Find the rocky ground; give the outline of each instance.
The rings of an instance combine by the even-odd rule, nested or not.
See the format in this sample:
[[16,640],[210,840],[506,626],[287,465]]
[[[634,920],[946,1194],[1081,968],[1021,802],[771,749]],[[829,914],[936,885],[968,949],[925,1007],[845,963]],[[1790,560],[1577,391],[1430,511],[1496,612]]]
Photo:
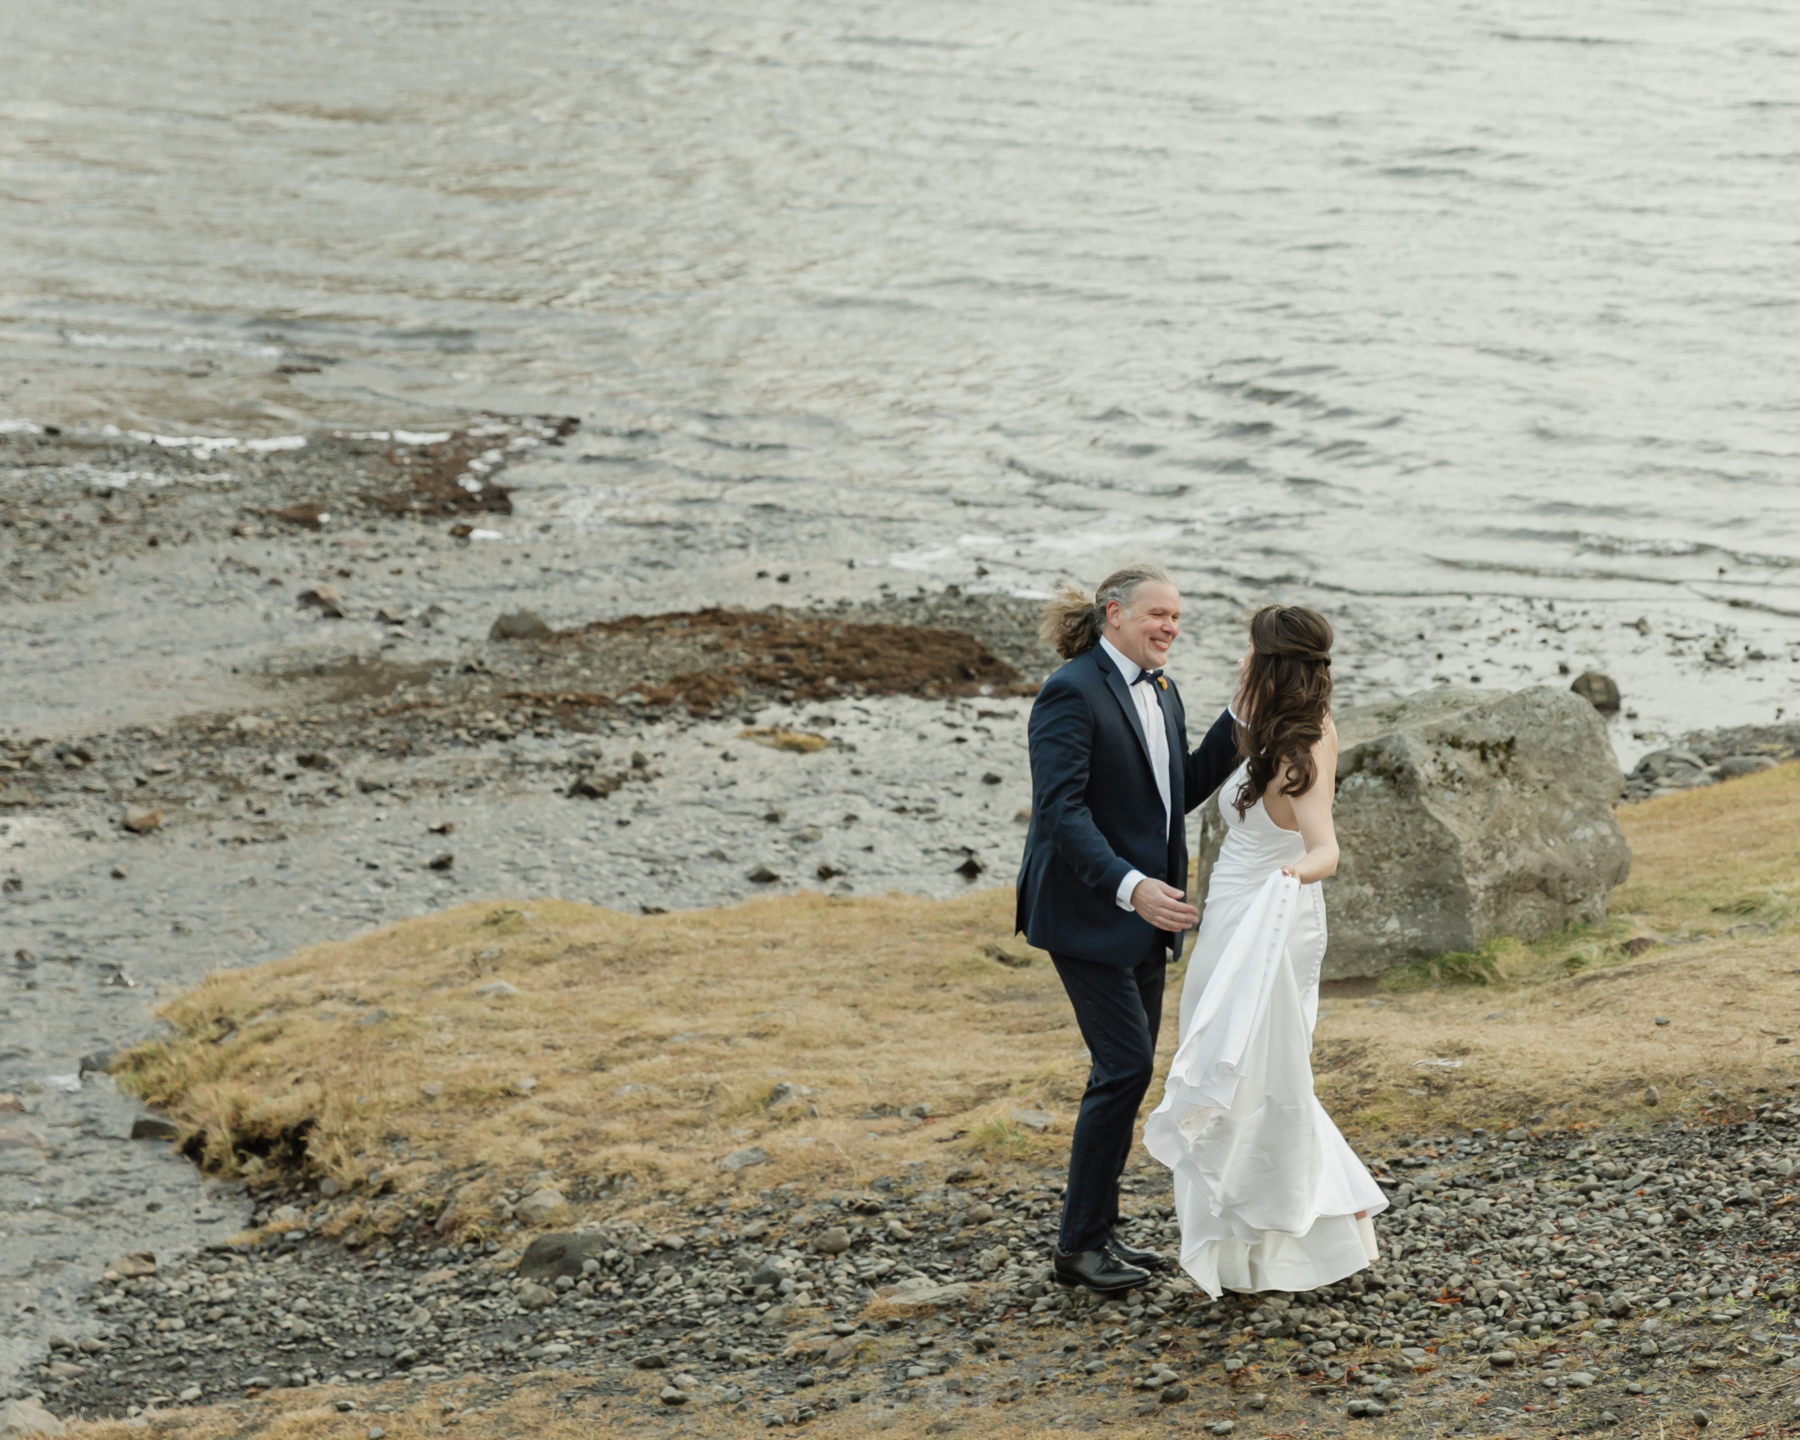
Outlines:
[[0,1384],[38,1354],[52,1326],[73,1326],[95,1245],[190,1250],[243,1223],[241,1202],[202,1190],[185,1162],[129,1137],[139,1113],[84,1059],[145,1036],[155,1003],[219,966],[251,963],[461,899],[558,893],[634,910],[703,905],[796,887],[952,894],[1007,873],[1029,795],[1020,730],[1030,680],[1049,663],[1031,634],[1032,606],[1004,595],[871,596],[790,610],[754,628],[723,615],[633,622],[609,606],[557,631],[521,623],[519,639],[491,638],[497,618],[545,601],[511,577],[532,548],[482,539],[478,522],[505,523],[507,458],[560,442],[554,422],[493,422],[460,433],[322,438],[293,449],[172,448],[117,435],[0,435],[0,573],[20,621],[0,638],[11,686],[0,736],[0,1087],[33,1105],[32,1125],[0,1136],[0,1304],[18,1320],[0,1331]]
[[1626,776],[1625,799],[1635,801],[1657,795],[1715,784],[1800,758],[1800,724],[1781,724],[1761,726],[1738,726],[1691,733],[1680,745],[1644,754]]
[[[1670,1129],[1581,1156],[1582,1136],[1444,1139],[1394,1158],[1390,1253],[1378,1277],[1286,1306],[1206,1305],[1177,1282],[1121,1308],[1058,1296],[1041,1273],[1056,1176],[894,1177],[865,1196],[767,1193],[746,1209],[622,1224],[593,1211],[604,1245],[580,1280],[524,1292],[516,1261],[529,1229],[471,1247],[427,1227],[381,1254],[347,1251],[322,1236],[328,1198],[205,1185],[105,1075],[106,1052],[151,1033],[153,1004],[218,966],[248,964],[461,899],[553,893],[646,910],[714,904],[789,887],[947,895],[1009,875],[1029,794],[1021,734],[1029,687],[1051,662],[1031,637],[1032,603],[1000,594],[912,593],[848,571],[833,584],[737,553],[694,601],[679,537],[608,563],[571,548],[560,518],[514,471],[570,444],[565,422],[526,417],[431,433],[383,432],[231,445],[16,429],[0,438],[0,650],[10,685],[0,745],[0,1035],[0,1392],[42,1393],[59,1412],[117,1413],[305,1381],[362,1387],[468,1375],[470,1407],[548,1364],[588,1394],[651,1407],[717,1404],[785,1422],[840,1406],[1011,1404],[1054,1418],[1075,1393],[1113,1410],[1169,1404],[1258,1425],[1252,1397],[1266,1383],[1266,1421],[1375,1401],[1432,1433],[1499,1413],[1679,1425],[1685,1409],[1776,1404],[1785,1349],[1779,1130]],[[1735,758],[1800,754],[1800,733],[1699,735],[1634,781],[1633,795],[1726,777]],[[1641,1194],[1600,1208],[1571,1198],[1589,1173]],[[1137,1178],[1144,1234],[1167,1232],[1153,1172]],[[973,1287],[899,1305],[871,1297],[905,1282]],[[1235,624],[1236,601],[1198,596],[1194,630]],[[102,1262],[155,1253],[157,1271],[95,1282]],[[764,620],[706,611],[705,599],[738,598]],[[1649,1308],[1666,1299],[1654,1353],[1640,1351]],[[254,1220],[263,1238],[249,1248],[224,1242]]]
[[[584,1402],[649,1416],[666,1408],[721,1409],[755,1427],[803,1424],[846,1408],[916,1407],[976,1426],[986,1405],[1045,1420],[1168,1413],[1255,1435],[1378,1417],[1382,1434],[1593,1433],[1617,1425],[1627,1434],[1747,1433],[1752,1422],[1800,1421],[1800,1334],[1791,1318],[1797,1282],[1787,1210],[1800,1177],[1796,1097],[1769,1095],[1754,1113],[1722,1111],[1626,1138],[1546,1131],[1417,1138],[1376,1159],[1393,1206],[1379,1221],[1385,1256],[1372,1270],[1318,1293],[1205,1299],[1183,1277],[1109,1303],[1054,1288],[1042,1260],[1058,1215],[1058,1177],[971,1169],[881,1176],[859,1192],[812,1196],[785,1187],[699,1208],[638,1203],[624,1220],[584,1196],[557,1197],[590,1216],[579,1230],[532,1236],[530,1195],[506,1235],[461,1243],[423,1211],[410,1229],[362,1254],[323,1238],[334,1206],[316,1187],[271,1187],[256,1197],[256,1233],[189,1258],[119,1256],[88,1299],[99,1323],[85,1338],[52,1337],[50,1355],[24,1382],[61,1415],[139,1415],[287,1387],[318,1386],[343,1409],[405,1404],[399,1380],[456,1386],[460,1417],[471,1422],[528,1377],[557,1372]],[[1127,1182],[1132,1239],[1168,1247],[1175,1239],[1165,1173],[1145,1166]]]

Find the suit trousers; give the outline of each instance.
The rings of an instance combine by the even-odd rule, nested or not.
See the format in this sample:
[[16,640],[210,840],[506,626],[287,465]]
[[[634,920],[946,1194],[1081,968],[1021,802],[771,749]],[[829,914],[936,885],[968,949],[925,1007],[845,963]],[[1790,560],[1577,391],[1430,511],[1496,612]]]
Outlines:
[[1119,1183],[1131,1150],[1138,1110],[1152,1079],[1168,955],[1160,945],[1136,967],[1104,964],[1055,954],[1051,957],[1073,1006],[1081,1033],[1093,1060],[1074,1130],[1059,1240],[1064,1254],[1100,1249],[1119,1219]]

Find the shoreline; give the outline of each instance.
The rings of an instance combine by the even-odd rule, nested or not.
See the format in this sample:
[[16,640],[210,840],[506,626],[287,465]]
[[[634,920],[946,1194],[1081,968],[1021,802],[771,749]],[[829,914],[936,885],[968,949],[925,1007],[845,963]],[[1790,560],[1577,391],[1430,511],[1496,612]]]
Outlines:
[[[440,432],[309,438],[305,446],[171,446],[106,434],[0,436],[0,607],[9,618],[0,653],[14,686],[0,746],[0,904],[9,921],[7,1043],[0,1087],[33,1095],[36,1141],[15,1153],[0,1190],[31,1222],[0,1237],[0,1288],[37,1306],[31,1334],[0,1347],[0,1386],[24,1368],[52,1329],[79,1325],[75,1296],[107,1249],[197,1253],[245,1219],[243,1197],[201,1179],[165,1147],[127,1139],[140,1110],[113,1092],[101,1056],[152,1033],[152,1006],[217,968],[249,965],[461,900],[568,896],[633,910],[706,907],[787,889],[952,896],[1009,878],[1030,793],[1023,748],[1024,697],[906,693],[813,700],[755,683],[709,718],[632,703],[632,691],[711,662],[683,642],[586,631],[594,621],[696,608],[677,525],[610,565],[594,566],[560,499],[544,504],[529,465],[581,433],[531,417]],[[707,583],[752,611],[777,602],[808,623],[923,626],[965,634],[1028,682],[1054,663],[1030,635],[1033,600],[998,592],[898,590],[891,569],[785,570],[753,549]],[[1224,593],[1191,596],[1189,694],[1229,663],[1241,604]],[[496,618],[530,608],[566,630],[553,644],[490,640]],[[324,584],[338,591],[338,619],[296,597]],[[122,827],[128,808],[163,812],[141,835]],[[605,708],[565,700],[610,691]]]

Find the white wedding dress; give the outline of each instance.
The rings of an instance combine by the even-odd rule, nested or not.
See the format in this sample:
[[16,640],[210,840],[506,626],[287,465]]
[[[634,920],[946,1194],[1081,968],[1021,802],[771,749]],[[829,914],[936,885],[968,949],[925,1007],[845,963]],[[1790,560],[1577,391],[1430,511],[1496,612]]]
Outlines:
[[1178,1045],[1160,1104],[1145,1125],[1149,1152],[1172,1170],[1183,1269],[1215,1299],[1224,1291],[1306,1291],[1340,1280],[1376,1259],[1374,1228],[1368,1219],[1389,1203],[1314,1095],[1310,1058],[1326,932],[1321,887],[1280,874],[1306,853],[1302,836],[1275,825],[1259,799],[1240,820],[1232,802],[1244,774],[1241,766],[1216,797],[1228,831],[1208,885],[1202,922],[1182,989]]

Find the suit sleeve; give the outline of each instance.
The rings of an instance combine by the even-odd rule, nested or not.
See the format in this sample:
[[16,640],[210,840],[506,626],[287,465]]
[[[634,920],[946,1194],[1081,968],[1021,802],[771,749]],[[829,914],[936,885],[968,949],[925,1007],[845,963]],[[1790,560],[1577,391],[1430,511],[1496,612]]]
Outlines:
[[1112,898],[1125,875],[1134,867],[1115,853],[1099,829],[1085,800],[1093,740],[1093,723],[1086,700],[1073,685],[1058,685],[1041,691],[1031,713],[1028,729],[1029,756],[1035,806],[1056,852],[1084,884]]
[[1237,751],[1231,712],[1227,709],[1214,722],[1198,748],[1184,757],[1184,781],[1186,808],[1191,811],[1203,803],[1218,790],[1236,767],[1240,758]]

